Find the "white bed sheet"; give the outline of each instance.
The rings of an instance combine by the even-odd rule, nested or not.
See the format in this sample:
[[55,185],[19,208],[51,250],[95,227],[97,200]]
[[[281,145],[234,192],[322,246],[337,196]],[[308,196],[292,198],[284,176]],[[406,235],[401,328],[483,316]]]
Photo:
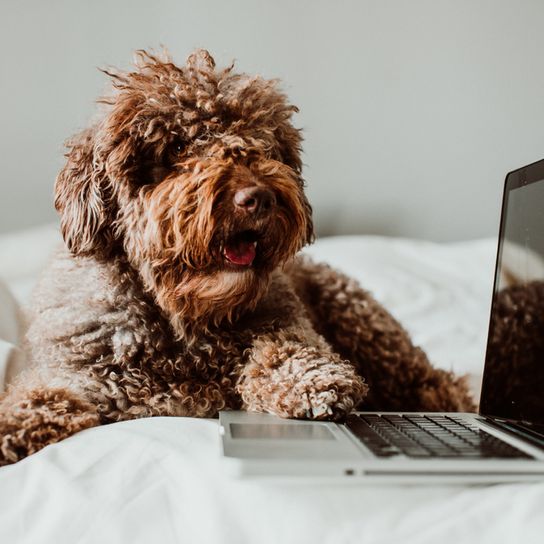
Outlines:
[[[366,485],[244,482],[228,479],[221,467],[217,421],[186,418],[158,418],[120,423],[89,430],[39,452],[18,464],[0,469],[0,543],[8,543],[179,543],[343,543],[390,544],[395,543],[506,542],[541,543],[544,532],[544,484],[505,485],[479,488],[460,486],[402,486],[374,487]],[[370,237],[350,237],[320,240],[309,252],[359,278],[407,327],[436,364],[459,371],[481,372],[494,261],[495,241],[488,240],[442,245],[416,241]],[[0,238],[0,278],[5,278],[20,301],[25,301],[37,274],[59,236],[54,226],[39,230]]]

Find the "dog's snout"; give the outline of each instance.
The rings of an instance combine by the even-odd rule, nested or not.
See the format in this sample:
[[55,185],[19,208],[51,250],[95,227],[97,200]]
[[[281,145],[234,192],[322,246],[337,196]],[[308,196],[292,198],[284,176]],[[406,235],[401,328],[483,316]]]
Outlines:
[[238,190],[234,196],[234,203],[237,208],[247,213],[255,215],[264,215],[270,212],[276,204],[276,197],[272,191],[263,187],[253,186]]

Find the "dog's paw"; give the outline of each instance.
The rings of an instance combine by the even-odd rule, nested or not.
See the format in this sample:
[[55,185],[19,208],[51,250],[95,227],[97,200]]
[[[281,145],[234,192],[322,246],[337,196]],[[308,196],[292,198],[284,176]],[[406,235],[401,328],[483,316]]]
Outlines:
[[299,382],[295,388],[293,398],[298,400],[293,407],[293,413],[292,417],[317,420],[336,420],[341,419],[355,409],[364,398],[369,388],[359,376],[352,374],[352,375],[321,376]]
[[353,365],[334,354],[323,355],[311,352],[309,357],[308,350],[301,350],[301,353],[296,353],[280,365],[269,365],[263,369],[269,372],[262,372],[263,367],[252,368],[252,374],[248,373],[237,387],[247,411],[266,412],[285,418],[323,420],[337,420],[341,419],[359,406],[366,396],[368,387],[363,378],[358,375]]

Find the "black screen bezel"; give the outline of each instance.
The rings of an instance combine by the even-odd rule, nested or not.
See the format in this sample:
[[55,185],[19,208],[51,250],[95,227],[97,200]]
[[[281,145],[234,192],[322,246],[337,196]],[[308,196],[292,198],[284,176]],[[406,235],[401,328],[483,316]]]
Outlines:
[[[495,296],[498,280],[499,282],[499,266],[502,260],[502,253],[509,195],[512,190],[529,185],[536,182],[544,180],[544,159],[543,159],[508,173],[505,180],[501,211],[500,225],[496,258],[494,282],[493,286],[491,310],[489,318],[488,334],[487,339],[486,354],[480,398],[479,409],[479,414],[485,417],[506,420],[518,423],[527,423],[527,420],[514,420],[510,418],[506,418],[500,414],[494,414],[486,410],[486,401],[485,397],[486,383],[486,373],[489,365],[488,356],[492,322],[491,317],[493,315],[496,297]],[[528,422],[541,424],[543,422]]]

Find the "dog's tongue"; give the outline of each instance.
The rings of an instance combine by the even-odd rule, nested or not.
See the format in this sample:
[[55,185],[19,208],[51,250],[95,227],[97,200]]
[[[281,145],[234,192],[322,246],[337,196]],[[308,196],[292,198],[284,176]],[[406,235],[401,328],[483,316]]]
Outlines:
[[247,266],[251,265],[256,255],[256,243],[247,241],[240,240],[235,243],[231,243],[225,246],[224,251],[225,256],[232,264]]

